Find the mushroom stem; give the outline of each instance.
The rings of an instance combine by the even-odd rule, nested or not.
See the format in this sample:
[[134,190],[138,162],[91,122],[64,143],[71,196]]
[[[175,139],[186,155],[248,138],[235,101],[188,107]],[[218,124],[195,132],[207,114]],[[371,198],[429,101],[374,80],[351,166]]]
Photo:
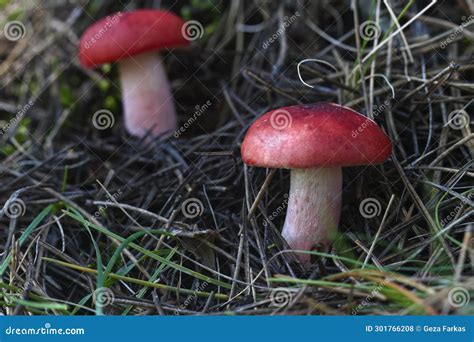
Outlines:
[[159,54],[155,52],[149,52],[124,59],[119,62],[119,69],[122,88],[122,98],[124,110],[125,125],[129,133],[136,136],[142,137],[150,131],[153,136],[159,135],[167,131],[176,129],[177,117],[169,83]]
[[[325,246],[329,245],[336,233],[339,222],[341,207],[342,174],[341,167],[336,167],[332,168],[291,169],[290,191],[287,212],[282,234],[285,239],[293,250],[312,250],[314,246],[319,244]],[[310,262],[310,254],[305,254],[299,253],[298,257],[304,265]]]

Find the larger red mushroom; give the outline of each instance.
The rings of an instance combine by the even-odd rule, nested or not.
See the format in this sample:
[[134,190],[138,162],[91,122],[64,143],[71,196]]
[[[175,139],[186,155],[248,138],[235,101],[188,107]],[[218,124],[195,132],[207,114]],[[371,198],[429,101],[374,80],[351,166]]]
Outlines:
[[[349,108],[330,103],[320,103],[287,107],[268,112],[254,122],[249,129],[244,139],[241,150],[243,160],[246,164],[259,167],[291,169],[290,180],[290,190],[286,217],[282,234],[292,249],[310,251],[317,245],[328,246],[333,240],[338,228],[341,208],[342,174],[341,167],[346,166],[377,164],[384,162],[391,153],[391,141],[375,122]],[[305,264],[309,263],[311,255],[300,253],[298,258]]]
[[170,87],[162,61],[157,51],[162,49],[187,45],[189,42],[182,33],[182,29],[185,24],[182,19],[169,12],[158,10],[138,10],[133,12],[113,14],[96,22],[85,31],[80,40],[79,57],[81,64],[88,69],[106,63],[118,61],[123,97],[123,103],[126,129],[133,135],[141,137],[150,131],[154,136],[176,128],[177,121],[175,108]]

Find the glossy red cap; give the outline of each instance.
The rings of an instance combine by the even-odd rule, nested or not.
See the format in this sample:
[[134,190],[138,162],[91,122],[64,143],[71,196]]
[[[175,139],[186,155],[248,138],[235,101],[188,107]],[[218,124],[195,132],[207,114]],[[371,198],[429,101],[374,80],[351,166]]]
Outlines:
[[182,19],[170,12],[157,10],[139,10],[125,13],[118,12],[96,22],[85,31],[80,40],[79,57],[81,64],[85,67],[90,68],[102,64],[116,61],[128,57],[153,50],[188,45],[189,42],[182,33],[182,29],[185,24]]
[[349,108],[330,103],[319,103],[286,107],[271,111],[258,118],[250,127],[244,139],[241,149],[242,159],[246,164],[260,167],[275,168],[305,168],[347,166],[377,164],[384,162],[391,155],[392,146],[389,138],[374,121]]

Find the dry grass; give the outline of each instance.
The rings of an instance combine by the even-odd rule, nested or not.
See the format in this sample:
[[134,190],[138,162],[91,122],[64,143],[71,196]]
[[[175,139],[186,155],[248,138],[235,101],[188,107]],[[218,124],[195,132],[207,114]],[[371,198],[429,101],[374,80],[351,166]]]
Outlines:
[[[470,124],[473,94],[474,10],[467,0],[439,1],[425,11],[430,1],[360,1],[353,12],[348,1],[216,1],[198,8],[185,1],[133,1],[126,8],[118,2],[70,0],[67,5],[54,1],[1,1],[0,25],[16,20],[24,24],[24,38],[13,41],[3,35],[0,41],[0,104],[2,127],[0,153],[0,232],[1,314],[225,314],[425,314],[472,313],[474,243],[472,232],[474,142]],[[270,109],[290,104],[330,101],[346,104],[375,119],[391,137],[395,147],[390,160],[381,166],[344,169],[343,210],[339,236],[330,253],[314,252],[314,266],[306,270],[296,263],[280,236],[289,182],[288,171],[246,168],[241,161],[239,147],[246,130],[255,118]],[[79,36],[91,22],[115,11],[158,5],[201,22],[207,32],[186,51],[168,51],[165,59],[184,133],[162,137],[148,144],[128,136],[123,130],[118,82],[115,66],[88,72],[80,67],[75,56]],[[94,112],[106,108],[116,119],[112,128],[98,131],[91,122]],[[364,39],[364,26],[371,19],[383,32],[377,39]],[[378,215],[363,217],[359,205],[370,197]],[[187,213],[183,204],[193,204],[197,212]],[[414,20],[400,33],[397,28]],[[11,212],[19,204],[19,216]]]

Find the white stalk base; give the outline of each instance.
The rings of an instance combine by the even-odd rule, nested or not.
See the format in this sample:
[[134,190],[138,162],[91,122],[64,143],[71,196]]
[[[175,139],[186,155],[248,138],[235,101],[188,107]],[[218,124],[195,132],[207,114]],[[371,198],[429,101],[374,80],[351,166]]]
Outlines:
[[[292,250],[305,250],[309,251],[313,249],[315,245],[328,246],[334,238],[339,224],[341,206],[342,172],[340,167],[333,168],[295,169],[291,170],[290,192],[287,212],[282,235],[288,243]],[[297,253],[298,257],[303,264],[309,264],[311,254]]]
[[151,132],[151,136],[156,136],[168,131],[175,130],[177,122],[175,106],[173,100],[169,83],[159,53],[151,52],[134,56],[120,61],[119,66],[120,77],[122,89],[122,99],[124,111],[124,116],[125,126],[129,133],[142,138],[146,133]]

